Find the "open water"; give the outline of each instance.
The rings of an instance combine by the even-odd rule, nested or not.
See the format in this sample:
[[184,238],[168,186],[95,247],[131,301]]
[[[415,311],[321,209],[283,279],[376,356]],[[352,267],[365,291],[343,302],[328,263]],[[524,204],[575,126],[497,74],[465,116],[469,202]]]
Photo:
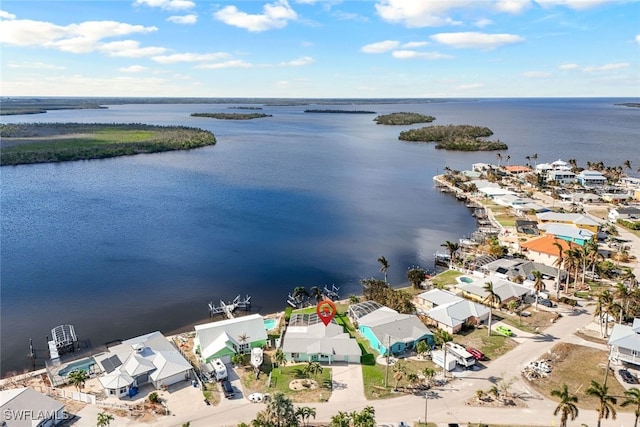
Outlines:
[[53,111],[42,115],[4,116],[2,122],[131,122],[195,126],[211,130],[219,142],[214,146],[196,150],[98,160],[0,168],[1,186],[0,331],[1,373],[27,367],[28,339],[33,338],[38,356],[46,356],[46,337],[57,324],[73,323],[79,336],[96,344],[158,330],[169,333],[207,318],[207,303],[247,294],[252,296],[253,310],[264,314],[284,308],[287,294],[296,286],[340,286],[342,296],[361,293],[360,278],[382,276],[376,259],[383,254],[390,262],[389,281],[396,286],[406,282],[406,270],[416,264],[430,269],[441,243],[471,234],[476,224],[463,204],[435,190],[432,177],[445,168],[465,169],[475,162],[497,162],[496,153],[463,153],[435,150],[432,144],[401,143],[396,137],[405,127],[380,126],[371,121],[376,115],[303,113],[305,108],[371,110],[379,114],[401,111],[419,112],[436,116],[435,124],[470,124],[488,126],[510,149],[502,153],[502,163],[525,164],[525,157],[538,153],[537,163],[574,158],[583,166],[588,161],[602,161],[607,165],[620,165],[629,158],[636,169],[640,164],[640,109],[614,105],[630,99],[488,99],[425,103],[400,103],[341,105],[266,106],[260,111],[274,116],[242,122],[189,117],[192,112],[244,112],[228,108],[242,104],[162,105],[115,105],[106,110]]

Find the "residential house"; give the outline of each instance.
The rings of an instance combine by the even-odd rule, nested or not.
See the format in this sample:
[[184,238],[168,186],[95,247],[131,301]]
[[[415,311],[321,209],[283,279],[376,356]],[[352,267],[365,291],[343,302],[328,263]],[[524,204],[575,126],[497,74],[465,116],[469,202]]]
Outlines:
[[552,211],[536,214],[539,223],[559,223],[572,225],[576,227],[589,230],[593,233],[597,233],[600,226],[600,223],[584,215],[577,213],[565,213],[551,212]]
[[608,219],[613,222],[615,222],[619,219],[633,222],[640,221],[640,209],[635,207],[616,207],[614,208],[610,208],[608,214]]
[[175,346],[160,333],[157,331],[124,341],[107,349],[109,351],[92,356],[102,371],[99,381],[103,387],[107,396],[120,398],[137,394],[137,388],[146,384],[151,384],[157,389],[162,389],[179,382],[189,380],[194,377],[193,367],[181,354]]
[[362,353],[357,341],[344,331],[343,326],[337,324],[334,318],[326,327],[315,312],[311,314],[295,314],[291,316],[283,341],[282,350],[285,356],[286,360],[296,362],[306,362],[310,361],[325,362],[341,362],[360,363]]
[[50,397],[40,393],[29,387],[0,390],[0,414],[2,414],[0,421],[0,426],[7,427],[50,427],[58,425],[65,421],[67,417],[64,404]]
[[520,258],[502,258],[484,265],[479,269],[485,274],[490,276],[494,275],[501,278],[512,281],[519,277],[525,280],[534,280],[533,271],[539,271],[546,277],[551,278],[555,278],[557,274],[557,269],[552,266],[541,263]]
[[584,246],[589,241],[595,239],[597,234],[587,229],[580,228],[570,225],[559,223],[544,223],[539,225],[539,229],[543,231],[548,235],[552,236],[559,239],[574,243],[580,246]]
[[584,187],[600,187],[606,185],[608,179],[598,171],[588,170],[582,170],[576,177],[578,183]]
[[612,329],[609,338],[608,343],[610,347],[609,360],[616,361],[636,365],[636,369],[640,369],[640,318],[635,318],[631,326],[620,324],[615,324]]
[[259,314],[253,314],[251,315],[203,324],[195,326],[194,351],[203,363],[207,363],[216,358],[220,358],[225,363],[230,363],[232,356],[238,353],[245,354],[250,353],[251,349],[257,347],[264,347],[267,342],[267,335],[263,317]]
[[459,332],[466,325],[477,325],[483,323],[488,317],[489,313],[489,309],[485,306],[460,297],[449,291],[438,289],[434,289],[417,295],[414,299],[417,312],[425,315],[431,324],[452,334]]
[[573,172],[566,170],[552,170],[547,173],[546,178],[546,182],[553,182],[562,185],[572,184],[577,182],[577,177]]
[[[571,248],[578,247],[579,245],[560,239],[555,238],[549,235],[539,236],[526,242],[520,244],[520,250],[532,261],[554,267],[559,258],[560,252],[558,248],[555,244],[559,244],[562,249],[563,253]],[[561,278],[567,273],[561,271]]]
[[481,302],[486,299],[487,293],[484,289],[485,284],[490,281],[493,285],[493,292],[500,297],[502,306],[506,305],[513,300],[520,300],[526,295],[531,293],[531,289],[527,287],[502,278],[496,275],[492,275],[485,278],[477,278],[470,283],[466,283],[458,285],[458,289],[462,290],[462,295],[475,301]]
[[355,304],[349,310],[352,321],[357,325],[359,333],[368,340],[372,348],[382,354],[401,354],[408,350],[413,349],[418,341],[425,341],[431,345],[434,341],[432,333],[416,315],[410,314],[401,314],[389,307],[371,305],[367,302]]

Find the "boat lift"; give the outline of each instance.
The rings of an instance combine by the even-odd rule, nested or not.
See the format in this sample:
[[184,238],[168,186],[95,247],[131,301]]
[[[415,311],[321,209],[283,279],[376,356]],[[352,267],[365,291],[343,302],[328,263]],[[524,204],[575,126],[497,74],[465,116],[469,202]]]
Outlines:
[[247,295],[241,301],[241,296],[239,295],[231,302],[225,303],[221,298],[220,302],[220,306],[215,306],[212,301],[209,304],[209,316],[213,317],[218,314],[224,314],[230,319],[234,318],[234,314],[233,314],[236,309],[242,309],[246,311],[250,310],[251,304],[251,296]]
[[323,291],[324,295],[328,298],[334,301],[339,299],[339,292],[340,288],[334,285],[332,285],[331,291],[325,284]]

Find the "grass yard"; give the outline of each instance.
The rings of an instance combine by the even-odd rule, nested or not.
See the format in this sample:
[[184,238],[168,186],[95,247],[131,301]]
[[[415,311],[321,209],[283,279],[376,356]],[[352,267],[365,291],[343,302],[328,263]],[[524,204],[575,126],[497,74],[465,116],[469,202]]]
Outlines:
[[[363,373],[363,379],[366,398],[370,400],[377,399],[382,399],[400,396],[413,392],[413,386],[407,379],[406,374],[396,383],[399,391],[394,392],[396,381],[394,378],[393,366],[389,366],[388,373],[387,388],[384,387],[387,374],[387,367],[384,365],[377,364],[373,365],[362,365]],[[422,361],[406,359],[400,359],[406,368],[407,374],[412,373],[419,374],[427,367],[434,369],[438,372],[443,370],[430,361]]]
[[456,278],[462,275],[462,273],[458,271],[454,270],[448,270],[444,272],[437,275],[430,279],[432,284],[437,287],[442,287],[450,285],[456,285],[457,283]]
[[271,371],[271,386],[267,389],[270,394],[279,391],[285,394],[294,402],[302,403],[311,402],[319,402],[328,400],[331,395],[332,388],[331,373],[331,368],[324,366],[322,372],[311,376],[308,380],[312,380],[312,384],[315,383],[311,388],[303,387],[299,390],[293,390],[289,385],[295,380],[304,380],[305,378],[303,371],[305,364],[297,364],[299,365],[288,366],[277,368]]
[[494,313],[494,321],[500,319],[505,323],[516,328],[528,333],[542,332],[551,325],[551,319],[555,319],[557,317],[555,313],[542,310],[535,311],[533,305],[525,310],[532,314],[528,317],[520,316],[508,312],[502,311]]
[[[591,380],[603,383],[607,364],[607,353],[601,350],[588,347],[565,343],[560,343],[552,348],[552,371],[549,377],[530,382],[533,388],[550,399],[556,400],[551,394],[551,390],[560,388],[563,383],[567,384],[569,392],[577,396],[579,400],[576,406],[586,409],[595,409],[597,405],[597,399],[591,396],[586,395],[585,391],[589,388]],[[610,395],[619,396],[624,395],[624,388],[610,372],[607,382]],[[616,406],[616,411],[623,411],[632,410],[631,407],[623,408]]]
[[518,345],[514,340],[502,335],[492,332],[492,336],[488,336],[486,328],[477,329],[466,330],[454,335],[454,341],[462,345],[473,347],[481,351],[488,360],[493,360],[506,353],[516,347]]

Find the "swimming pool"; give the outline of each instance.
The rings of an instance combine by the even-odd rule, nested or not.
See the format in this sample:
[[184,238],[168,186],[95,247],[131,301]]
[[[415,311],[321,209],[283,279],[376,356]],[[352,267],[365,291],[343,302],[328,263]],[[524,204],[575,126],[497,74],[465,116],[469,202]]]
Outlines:
[[264,321],[264,325],[266,330],[269,331],[273,329],[277,326],[277,320],[275,319],[265,319]]
[[460,282],[468,284],[473,282],[474,280],[471,278],[467,276],[461,276],[456,279]]
[[83,370],[88,373],[93,365],[95,365],[95,361],[90,358],[85,358],[87,359],[82,359],[71,363],[59,371],[58,374],[61,377],[65,377],[71,372],[77,370]]

